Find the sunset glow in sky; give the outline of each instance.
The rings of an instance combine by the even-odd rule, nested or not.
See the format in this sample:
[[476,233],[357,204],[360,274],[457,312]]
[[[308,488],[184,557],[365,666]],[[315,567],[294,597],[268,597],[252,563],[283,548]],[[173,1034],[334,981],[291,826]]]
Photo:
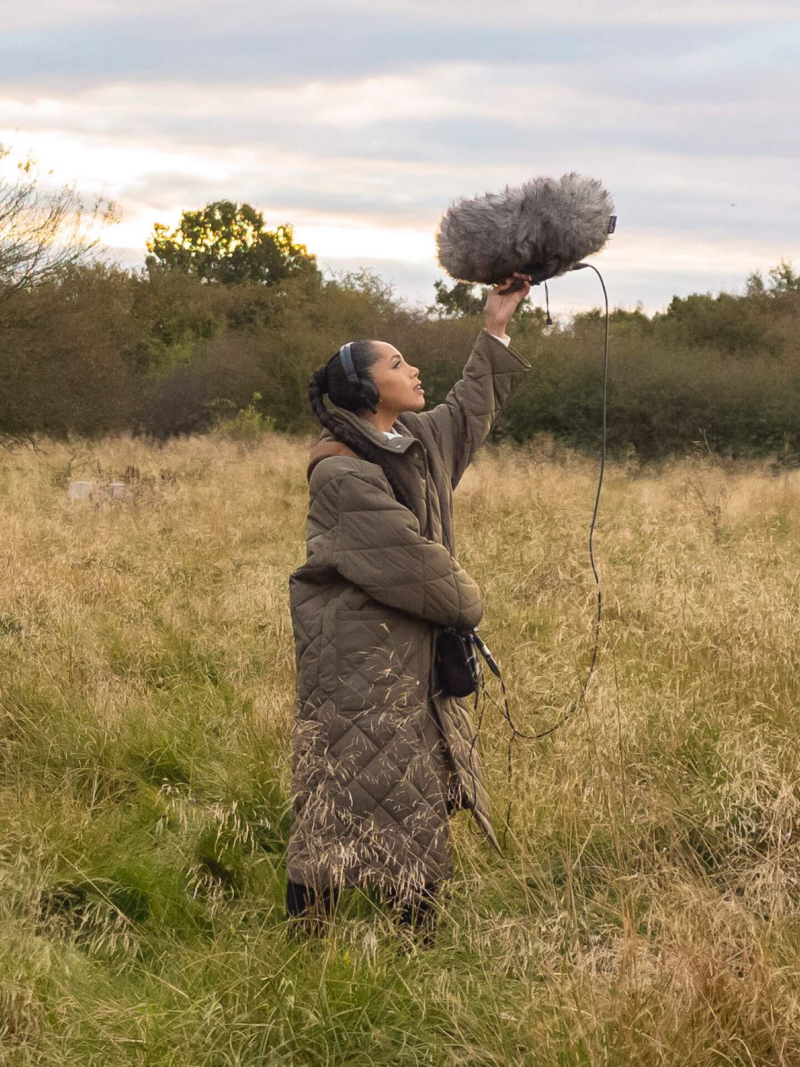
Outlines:
[[[327,272],[370,266],[410,300],[431,303],[437,277],[434,234],[440,215],[455,198],[503,188],[536,176],[576,171],[602,180],[615,197],[619,230],[596,262],[604,271],[614,304],[662,308],[674,294],[740,288],[750,270],[767,270],[784,257],[800,260],[797,105],[800,82],[800,17],[796,3],[767,0],[678,0],[671,5],[510,2],[498,7],[468,2],[392,0],[380,5],[357,0],[281,5],[238,0],[223,5],[143,0],[134,9],[115,0],[15,5],[0,39],[0,142],[13,147],[15,159],[32,152],[57,183],[74,182],[80,191],[117,199],[123,219],[104,233],[110,256],[127,265],[141,264],[154,222],[177,224],[181,211],[223,198],[249,202],[263,211],[270,228],[288,222]],[[594,275],[583,271],[553,284],[554,302],[565,311],[599,302]]]

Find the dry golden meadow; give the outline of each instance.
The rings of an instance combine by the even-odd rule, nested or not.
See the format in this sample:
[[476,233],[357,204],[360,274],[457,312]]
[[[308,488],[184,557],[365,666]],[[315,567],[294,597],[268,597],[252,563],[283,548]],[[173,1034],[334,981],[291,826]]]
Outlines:
[[[0,452],[3,539],[0,560],[1,803],[0,1054],[10,1065],[222,1067],[269,1065],[615,1065],[800,1065],[800,726],[797,721],[800,554],[800,473],[690,458],[650,472],[619,464],[609,467],[595,543],[606,600],[600,657],[585,710],[544,742],[515,745],[512,824],[504,858],[491,853],[462,811],[454,822],[457,874],[434,949],[401,952],[388,916],[366,896],[347,895],[327,938],[298,946],[285,938],[283,900],[294,668],[286,579],[305,555],[305,442],[268,434],[247,444],[214,433],[155,448],[127,437]],[[479,630],[503,667],[513,716],[523,731],[548,727],[578,693],[591,652],[594,590],[586,550],[597,465],[539,442],[533,448],[483,450],[457,492],[457,557],[483,588],[487,612]],[[507,739],[497,682],[490,676],[481,740],[499,829],[507,800]],[[69,479],[128,480],[125,499],[68,500]]]

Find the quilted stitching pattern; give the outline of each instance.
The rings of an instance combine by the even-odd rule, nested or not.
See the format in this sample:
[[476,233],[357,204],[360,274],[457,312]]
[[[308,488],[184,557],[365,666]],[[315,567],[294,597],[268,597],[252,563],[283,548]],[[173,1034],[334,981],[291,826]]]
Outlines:
[[[398,503],[380,466],[337,455],[317,462],[311,474],[306,563],[290,576],[289,585],[297,674],[293,762],[294,818],[287,860],[288,874],[296,881],[340,880],[343,884],[391,882],[398,889],[452,875],[446,803],[448,789],[455,792],[457,805],[469,807],[496,848],[488,798],[468,706],[434,691],[432,644],[439,626],[471,627],[479,623],[484,608],[479,588],[453,557],[452,492],[521,375],[531,366],[520,355],[481,332],[460,380],[434,411],[400,416],[400,428],[414,437],[390,444],[367,421],[347,412],[348,421],[386,451],[411,498],[412,511]],[[445,757],[434,759],[432,737],[446,739]]]
[[463,570],[444,547],[422,536],[415,516],[392,497],[388,482],[382,474],[378,477],[353,473],[344,475],[339,481],[339,524],[334,550],[334,564],[341,575],[362,588],[375,600],[444,626],[468,628],[479,624],[483,606],[480,591],[473,579]]

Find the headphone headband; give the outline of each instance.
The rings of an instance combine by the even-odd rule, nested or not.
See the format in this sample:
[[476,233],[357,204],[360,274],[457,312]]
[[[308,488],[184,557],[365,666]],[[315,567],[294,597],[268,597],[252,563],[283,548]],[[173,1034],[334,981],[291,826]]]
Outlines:
[[339,354],[342,365],[348,380],[352,384],[358,386],[360,382],[353,363],[351,352],[352,342],[343,345],[339,350]]
[[354,342],[349,342],[342,346],[338,353],[342,367],[349,382],[364,400],[366,404],[373,412],[377,411],[376,405],[379,399],[379,394],[373,382],[368,378],[364,379],[360,378],[355,368],[352,357],[351,349]]

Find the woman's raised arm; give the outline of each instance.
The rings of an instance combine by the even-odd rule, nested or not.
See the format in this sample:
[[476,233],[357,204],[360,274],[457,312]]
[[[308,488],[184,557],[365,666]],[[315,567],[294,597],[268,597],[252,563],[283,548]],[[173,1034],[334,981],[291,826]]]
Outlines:
[[485,327],[477,338],[460,380],[455,383],[443,402],[430,411],[404,413],[399,419],[428,446],[436,447],[450,474],[452,489],[456,487],[476,452],[484,442],[507,400],[524,374],[531,370],[531,364],[519,353],[499,339],[505,332],[511,316],[531,288],[527,283],[517,292],[506,294],[499,285],[487,297],[485,312]]

